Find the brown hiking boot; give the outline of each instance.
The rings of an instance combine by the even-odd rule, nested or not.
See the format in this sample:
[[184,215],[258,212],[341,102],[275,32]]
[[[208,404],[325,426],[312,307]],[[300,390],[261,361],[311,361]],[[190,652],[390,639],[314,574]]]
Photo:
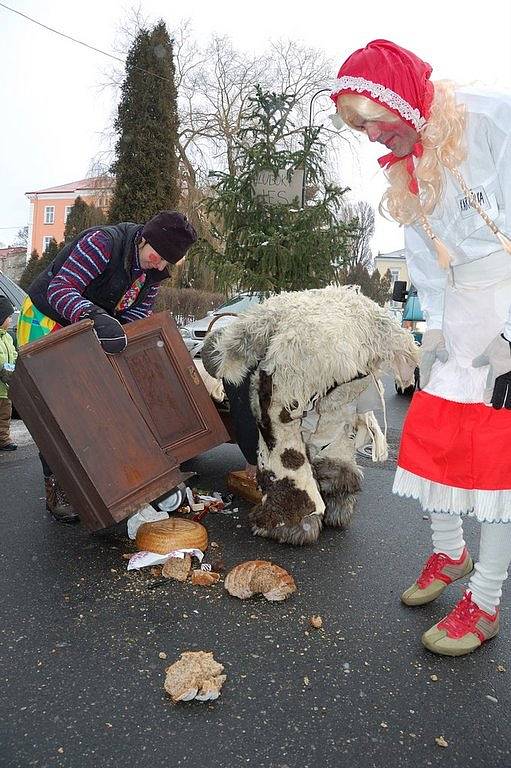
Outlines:
[[46,508],[58,522],[65,523],[75,523],[79,521],[79,516],[74,512],[66,495],[54,476],[44,477],[45,482],[46,504]]

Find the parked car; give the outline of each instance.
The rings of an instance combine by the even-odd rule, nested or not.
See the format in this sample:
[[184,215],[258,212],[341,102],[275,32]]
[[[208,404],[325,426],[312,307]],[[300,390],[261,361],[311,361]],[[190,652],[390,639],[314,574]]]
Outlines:
[[[418,346],[422,343],[422,338],[426,325],[417,292],[412,284],[408,290],[406,281],[396,281],[394,284],[392,297],[394,301],[403,302],[403,308],[401,324],[404,328],[410,329]],[[419,383],[419,372],[417,368],[415,371],[415,384],[402,389],[396,381],[395,383],[396,392],[400,395],[412,395]]]
[[[248,309],[255,303],[261,303],[266,298],[265,294],[259,293],[242,293],[237,295],[215,309],[208,312],[205,317],[187,324],[180,328],[180,331],[186,346],[192,357],[198,357],[202,348],[206,334],[211,323],[215,318],[225,313],[231,313],[236,315]],[[228,314],[216,321],[215,328],[228,324],[233,318]]]
[[0,271],[0,294],[10,299],[15,309],[15,310],[9,331],[16,344],[16,330],[21,307],[27,296],[27,293],[21,288],[10,278]]

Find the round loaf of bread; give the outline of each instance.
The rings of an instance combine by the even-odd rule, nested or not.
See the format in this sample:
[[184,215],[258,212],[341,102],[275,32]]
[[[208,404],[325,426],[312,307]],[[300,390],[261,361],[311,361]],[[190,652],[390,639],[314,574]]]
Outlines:
[[193,548],[205,551],[208,545],[208,536],[206,528],[197,522],[181,518],[172,517],[166,520],[145,523],[140,526],[136,535],[136,546],[141,551],[147,551],[162,554],[166,554],[177,549]]

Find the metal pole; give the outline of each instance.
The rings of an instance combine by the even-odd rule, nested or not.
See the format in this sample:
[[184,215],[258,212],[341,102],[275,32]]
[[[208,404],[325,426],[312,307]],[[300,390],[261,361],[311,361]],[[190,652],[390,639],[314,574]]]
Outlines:
[[[308,129],[310,129],[312,125],[313,113],[313,107],[314,101],[319,94],[326,92],[331,92],[331,88],[323,88],[314,93],[311,98],[309,106],[309,114]],[[306,180],[306,163],[304,158],[303,176],[302,187],[302,199],[301,204],[302,210],[305,206]]]

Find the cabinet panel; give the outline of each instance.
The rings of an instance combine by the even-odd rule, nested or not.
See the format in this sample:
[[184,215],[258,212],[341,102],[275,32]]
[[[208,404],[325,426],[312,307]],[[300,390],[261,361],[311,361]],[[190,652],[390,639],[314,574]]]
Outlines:
[[162,312],[124,327],[129,341],[127,350],[121,355],[109,358],[137,407],[162,449],[179,464],[215,446],[229,441],[230,437],[197,371],[172,317],[166,312]]
[[84,320],[21,348],[11,387],[11,395],[28,428],[86,526],[92,530],[106,527],[125,518],[147,503],[169,491],[182,480],[179,463],[229,439],[226,431],[199,377],[173,320],[165,312],[126,326],[129,347],[120,355],[110,357],[104,353],[92,329],[92,321]]

